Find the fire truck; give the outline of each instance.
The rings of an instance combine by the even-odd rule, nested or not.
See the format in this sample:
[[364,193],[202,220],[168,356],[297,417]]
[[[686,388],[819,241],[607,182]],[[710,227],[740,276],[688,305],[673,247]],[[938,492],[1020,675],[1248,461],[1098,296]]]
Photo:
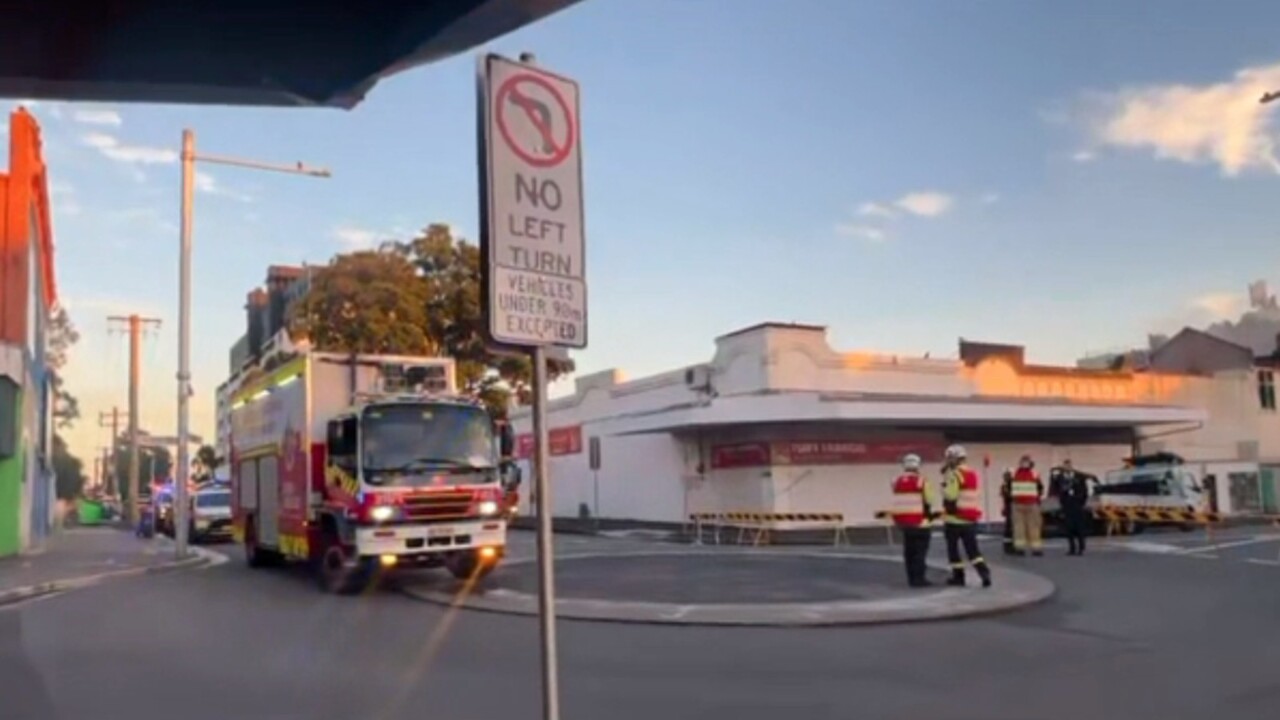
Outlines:
[[248,565],[257,568],[292,560],[310,563],[323,590],[341,594],[358,593],[374,584],[382,573],[402,566],[444,566],[458,579],[478,579],[495,567],[505,552],[507,514],[505,499],[519,480],[510,459],[514,439],[507,424],[493,420],[483,405],[456,392],[452,359],[404,356],[358,355],[304,351],[251,379],[243,380],[231,399],[230,426],[233,537],[242,544]]

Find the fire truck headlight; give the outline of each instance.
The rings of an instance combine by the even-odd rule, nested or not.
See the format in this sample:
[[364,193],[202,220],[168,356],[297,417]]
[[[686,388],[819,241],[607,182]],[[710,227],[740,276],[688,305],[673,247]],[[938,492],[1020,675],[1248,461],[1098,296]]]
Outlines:
[[479,502],[478,509],[481,516],[492,516],[497,514],[499,510],[499,507],[497,502],[490,500]]
[[391,506],[382,505],[373,507],[369,512],[369,517],[376,522],[384,522],[393,519],[395,515],[395,508]]

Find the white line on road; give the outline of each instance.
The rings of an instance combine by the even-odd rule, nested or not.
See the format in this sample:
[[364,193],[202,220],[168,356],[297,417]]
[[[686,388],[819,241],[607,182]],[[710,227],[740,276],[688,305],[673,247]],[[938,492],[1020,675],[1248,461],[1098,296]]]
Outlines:
[[1276,566],[1280,567],[1280,560],[1271,560],[1255,558],[1247,558],[1245,562],[1261,565],[1272,566]]
[[1190,555],[1203,552],[1210,552],[1222,549],[1245,546],[1263,543],[1280,541],[1280,535],[1267,535],[1265,536],[1256,536],[1249,539],[1226,543],[1222,543],[1196,548],[1190,548],[1180,551],[1184,554]]

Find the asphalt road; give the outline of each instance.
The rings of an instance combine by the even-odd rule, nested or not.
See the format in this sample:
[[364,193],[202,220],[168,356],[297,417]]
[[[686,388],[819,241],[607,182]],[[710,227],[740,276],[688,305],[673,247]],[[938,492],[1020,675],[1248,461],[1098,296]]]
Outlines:
[[[1202,535],[1141,535],[1131,549],[1096,547],[1088,557],[1068,558],[1054,545],[1050,556],[1022,562],[1059,583],[1059,595],[1043,606],[989,619],[931,624],[819,630],[668,627],[562,622],[560,628],[563,718],[734,718],[904,718],[1008,720],[1071,718],[1275,718],[1280,704],[1280,566],[1253,561],[1277,561],[1280,542],[1244,529],[1217,538],[1221,546],[1209,551]],[[247,570],[238,559],[216,568],[112,583],[0,611],[0,718],[58,720],[130,718],[352,720],[357,718],[510,719],[540,717],[536,622],[531,618],[449,611],[386,591],[355,599],[323,596],[300,573]]]

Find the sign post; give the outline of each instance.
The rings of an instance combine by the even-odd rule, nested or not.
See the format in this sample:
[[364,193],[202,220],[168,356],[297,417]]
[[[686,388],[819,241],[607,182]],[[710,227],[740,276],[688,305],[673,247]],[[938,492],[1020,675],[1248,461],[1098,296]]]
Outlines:
[[478,133],[482,267],[489,339],[498,347],[530,353],[533,365],[533,469],[536,505],[543,710],[543,720],[559,720],[556,638],[552,516],[548,479],[550,448],[546,407],[549,350],[587,347],[587,314],[578,83],[535,67],[532,54],[525,53],[518,62],[495,55],[480,56],[478,72]]

